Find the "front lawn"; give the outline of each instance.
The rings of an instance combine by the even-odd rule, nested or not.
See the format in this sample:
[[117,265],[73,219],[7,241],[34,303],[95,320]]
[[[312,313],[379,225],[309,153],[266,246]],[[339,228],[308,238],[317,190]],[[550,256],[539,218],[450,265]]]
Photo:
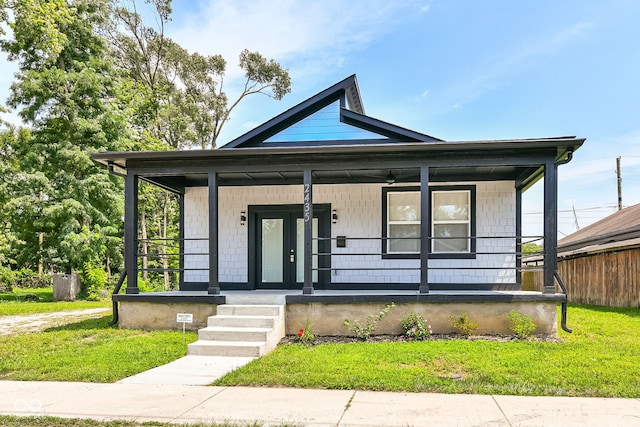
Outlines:
[[15,335],[0,335],[0,380],[71,381],[94,382],[114,382],[121,379],[170,362],[185,355],[187,344],[196,340],[197,334],[189,331],[184,337],[181,331],[147,331],[122,329],[107,326],[112,316],[108,314],[100,318],[87,320],[38,332]]
[[374,390],[419,392],[587,396],[626,397],[640,398],[640,310],[581,306],[569,307],[569,326],[574,329],[573,335],[562,331],[558,335],[564,342],[516,341],[502,342],[486,341],[452,340],[392,343],[374,343],[330,344],[311,346],[300,344],[280,346],[272,353],[218,380],[214,385],[229,385]]
[[[111,306],[110,300],[94,301],[89,301],[79,300],[68,302],[63,301],[53,302],[53,289],[50,287],[46,288],[26,289],[15,288],[12,292],[0,292],[0,316],[7,315],[21,315],[85,309]],[[25,296],[30,294],[37,296],[37,301],[25,301]]]

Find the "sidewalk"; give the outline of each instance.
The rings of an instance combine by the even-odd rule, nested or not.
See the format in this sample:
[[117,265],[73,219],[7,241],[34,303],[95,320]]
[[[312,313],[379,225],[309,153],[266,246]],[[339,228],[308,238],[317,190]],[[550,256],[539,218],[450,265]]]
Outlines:
[[249,423],[258,421],[270,426],[286,422],[304,426],[582,426],[640,426],[640,399],[623,399],[473,395],[462,395],[374,392],[346,390],[311,390],[307,389],[226,387],[155,384],[115,384],[0,381],[0,414],[39,415],[107,420],[128,420],[182,423],[205,422],[228,422]]

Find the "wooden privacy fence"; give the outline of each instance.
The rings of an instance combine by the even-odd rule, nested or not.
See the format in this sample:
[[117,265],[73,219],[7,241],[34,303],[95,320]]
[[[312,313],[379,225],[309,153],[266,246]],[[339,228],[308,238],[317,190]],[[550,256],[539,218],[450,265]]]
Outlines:
[[[617,307],[640,307],[640,248],[635,248],[589,254],[580,254],[558,259],[558,271],[567,288],[569,302],[583,304]],[[541,291],[543,287],[543,275],[541,271],[527,271],[527,267],[540,267],[541,263],[530,262],[524,261],[523,282],[523,289]]]

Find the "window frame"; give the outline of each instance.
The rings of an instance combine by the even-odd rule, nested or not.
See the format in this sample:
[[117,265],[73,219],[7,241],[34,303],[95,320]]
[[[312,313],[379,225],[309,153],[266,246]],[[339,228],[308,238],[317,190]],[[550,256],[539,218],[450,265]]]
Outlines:
[[[477,221],[476,210],[476,185],[429,185],[429,208],[428,217],[431,234],[432,239],[429,246],[428,258],[433,259],[476,259],[476,225]],[[434,252],[433,227],[434,227],[433,214],[433,192],[444,192],[445,191],[469,191],[470,212],[469,221],[469,252]],[[389,208],[388,203],[388,194],[395,192],[420,192],[420,186],[405,186],[401,187],[382,187],[382,259],[420,259],[420,252],[388,253],[388,232],[389,228],[388,212]]]

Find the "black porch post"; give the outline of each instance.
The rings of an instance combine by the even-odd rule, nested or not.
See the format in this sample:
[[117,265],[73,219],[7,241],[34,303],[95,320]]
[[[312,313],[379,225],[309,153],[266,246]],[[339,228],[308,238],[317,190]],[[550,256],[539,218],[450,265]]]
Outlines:
[[313,208],[312,185],[312,171],[309,169],[304,169],[303,184],[304,201],[303,208],[304,230],[304,258],[303,262],[304,268],[304,273],[303,294],[314,294],[312,267],[313,269],[313,247],[312,243],[313,231]]
[[553,160],[545,162],[544,175],[544,286],[543,293],[555,293],[554,274],[557,268],[557,166]]
[[126,294],[139,294],[138,282],[137,280],[138,272],[137,263],[138,241],[138,175],[127,173],[125,180],[125,202],[124,247],[125,269],[127,276],[127,281]]
[[220,294],[219,279],[218,254],[219,243],[218,240],[218,178],[216,172],[208,172],[208,186],[209,224],[209,277],[208,294]]
[[184,206],[185,196],[182,191],[178,196],[179,220],[179,254],[180,252],[179,261],[179,289],[183,290],[184,286],[185,266],[185,259],[184,255],[185,251],[185,243],[184,239],[185,235],[185,223]]
[[429,183],[429,167],[425,165],[420,167],[420,225],[420,275],[419,294],[429,294],[428,271],[428,258],[430,250],[431,237],[430,216]]
[[516,208],[515,229],[516,239],[515,243],[516,247],[516,284],[521,291],[522,287],[522,191],[520,188],[516,188],[516,201],[515,199]]

